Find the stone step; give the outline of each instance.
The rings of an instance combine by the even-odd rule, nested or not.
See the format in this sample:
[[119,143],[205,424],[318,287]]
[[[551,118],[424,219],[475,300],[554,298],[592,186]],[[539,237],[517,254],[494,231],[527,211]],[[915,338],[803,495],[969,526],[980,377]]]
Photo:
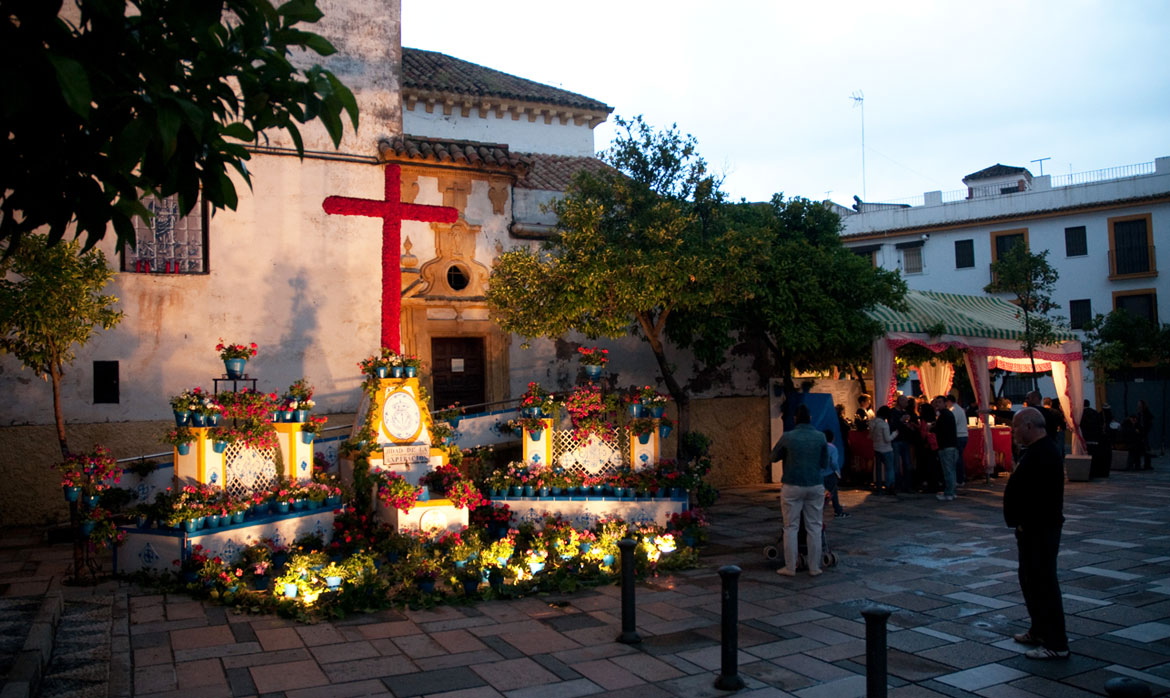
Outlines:
[[37,695],[41,698],[106,698],[111,684],[113,627],[116,595],[93,595],[65,600],[50,660],[44,672]]

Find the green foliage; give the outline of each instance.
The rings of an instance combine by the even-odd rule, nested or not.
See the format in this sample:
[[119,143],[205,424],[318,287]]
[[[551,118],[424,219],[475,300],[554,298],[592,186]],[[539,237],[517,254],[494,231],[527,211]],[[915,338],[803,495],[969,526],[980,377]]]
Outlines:
[[123,313],[115,309],[118,298],[100,293],[113,274],[100,250],[80,254],[77,242],[50,246],[44,236],[29,236],[16,252],[8,249],[0,262],[0,351],[11,354],[40,377],[51,378],[57,433],[63,455],[68,455],[59,391],[63,368],[75,359],[75,347],[85,345],[97,329],[111,329],[121,320]]
[[1034,354],[1036,347],[1054,343],[1057,339],[1058,322],[1048,316],[1049,311],[1061,308],[1051,298],[1059,274],[1047,261],[1048,250],[1037,254],[1030,252],[1025,244],[1014,244],[992,265],[993,281],[983,289],[988,293],[1010,293],[1023,316],[1025,327],[1020,347],[1029,354],[1035,375],[1035,363]]
[[1125,369],[1135,364],[1165,357],[1165,338],[1170,332],[1165,326],[1160,329],[1147,319],[1133,314],[1123,309],[1115,309],[1107,315],[1098,314],[1084,326],[1083,349],[1090,366],[1107,376]]
[[73,223],[89,249],[113,226],[119,246],[134,244],[133,217],[149,218],[140,196],[178,194],[183,215],[197,204],[199,192],[215,207],[235,209],[238,195],[226,172],[230,166],[250,185],[245,143],[259,139],[266,129],[284,129],[302,153],[302,141],[297,125],[320,120],[335,145],[341,141],[344,111],[357,129],[357,104],[350,90],[318,65],[300,71],[291,64],[292,56],[311,51],[324,57],[335,52],[328,40],[299,28],[322,18],[315,0],[290,0],[276,7],[268,0],[75,0],[81,15],[76,26],[58,16],[63,1],[2,0],[5,21],[0,24],[0,57],[6,65],[21,66],[9,75],[8,90],[0,110],[0,129],[9,135],[0,142],[0,236],[14,250],[21,237],[42,226],[49,226],[49,241],[56,243]]
[[692,318],[694,334],[712,342],[728,327],[744,339],[760,339],[771,349],[778,370],[790,385],[791,369],[817,370],[865,359],[873,339],[881,334],[880,325],[863,312],[879,304],[901,309],[906,286],[897,273],[875,267],[840,244],[840,218],[823,204],[798,197],[787,200],[777,193],[768,205],[740,203],[732,208],[730,224],[742,230],[746,248],[751,250],[750,269],[725,282],[737,285],[737,302],[728,312],[729,322],[713,316]]

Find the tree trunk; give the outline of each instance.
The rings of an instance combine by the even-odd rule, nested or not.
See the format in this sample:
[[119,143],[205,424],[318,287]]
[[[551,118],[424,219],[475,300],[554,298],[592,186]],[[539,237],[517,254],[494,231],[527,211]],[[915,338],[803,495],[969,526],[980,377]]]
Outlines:
[[1034,353],[1035,346],[1031,339],[1030,332],[1030,315],[1025,308],[1024,313],[1026,349],[1031,363],[1033,390],[1038,392],[1038,378],[1036,372]]
[[866,383],[864,379],[862,371],[861,372],[860,367],[855,364],[850,366],[850,368],[854,373],[856,375],[856,379],[859,384],[861,394],[862,393],[866,393]]
[[690,398],[675,378],[665,355],[663,342],[659,331],[664,324],[665,317],[660,316],[658,324],[652,323],[648,315],[640,312],[637,317],[646,339],[652,350],[667,388],[678,409],[678,422],[677,427],[679,435],[675,457],[680,461],[687,461],[693,455],[686,452],[683,442],[684,437],[690,430]]
[[61,403],[60,390],[60,384],[62,373],[59,365],[54,362],[50,364],[50,375],[51,381],[54,413],[57,435],[60,449],[63,459],[68,458],[70,454],[66,438],[65,425]]

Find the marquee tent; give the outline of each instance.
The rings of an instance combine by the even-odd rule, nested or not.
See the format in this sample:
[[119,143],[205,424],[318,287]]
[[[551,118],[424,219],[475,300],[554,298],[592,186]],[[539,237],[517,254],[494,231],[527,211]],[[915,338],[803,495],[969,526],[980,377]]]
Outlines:
[[[898,348],[912,342],[937,353],[953,347],[963,351],[967,368],[985,426],[991,393],[989,369],[996,368],[1018,372],[1032,372],[1031,360],[1021,346],[1024,329],[1023,314],[1016,305],[992,296],[976,296],[912,290],[906,294],[907,310],[901,311],[879,306],[866,314],[881,323],[886,333],[873,343],[873,363],[875,378],[875,404],[893,404],[896,387],[895,354]],[[1036,371],[1051,371],[1068,429],[1077,436],[1073,441],[1073,453],[1084,453],[1084,443],[1079,432],[1083,401],[1083,356],[1080,342],[1072,331],[1057,331],[1058,343],[1036,347],[1034,354]],[[924,393],[930,396],[947,393],[954,373],[949,364],[932,362],[917,368]],[[983,430],[987,472],[994,467],[990,428]]]

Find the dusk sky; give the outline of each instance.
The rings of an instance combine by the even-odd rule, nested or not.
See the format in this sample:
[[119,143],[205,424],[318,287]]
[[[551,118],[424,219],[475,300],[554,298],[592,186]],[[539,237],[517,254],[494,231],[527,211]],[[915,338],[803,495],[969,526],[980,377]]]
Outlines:
[[[724,188],[734,199],[764,200],[776,191],[851,205],[854,194],[873,201],[909,198],[930,190],[960,190],[962,176],[999,162],[1029,169],[1055,175],[1148,162],[1170,153],[1170,4],[1156,0],[1032,2],[723,2],[604,0],[588,3],[511,0],[506,2],[402,0],[402,45],[436,51],[602,100],[624,118],[640,114],[659,128],[674,123],[697,138],[702,156],[726,176]],[[612,118],[594,131],[597,150],[603,150],[614,134]],[[850,96],[864,93],[865,174],[862,178],[861,111]]]

